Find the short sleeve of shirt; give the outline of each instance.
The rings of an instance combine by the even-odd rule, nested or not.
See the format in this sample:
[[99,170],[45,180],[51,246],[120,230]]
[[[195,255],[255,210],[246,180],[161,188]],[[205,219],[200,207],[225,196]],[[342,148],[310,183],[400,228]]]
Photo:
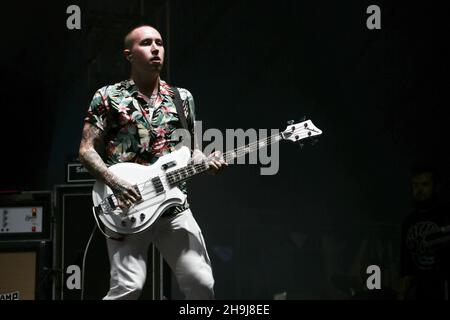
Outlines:
[[94,125],[101,130],[105,131],[107,127],[107,112],[109,108],[107,99],[106,86],[104,88],[97,90],[92,99],[88,109],[87,114],[84,120],[86,122],[88,122]]

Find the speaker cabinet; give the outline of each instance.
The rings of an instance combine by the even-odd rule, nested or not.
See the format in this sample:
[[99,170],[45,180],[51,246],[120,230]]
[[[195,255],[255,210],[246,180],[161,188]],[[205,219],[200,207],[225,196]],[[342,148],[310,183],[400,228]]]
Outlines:
[[0,242],[0,300],[42,300],[51,299],[52,292],[51,277],[51,246],[48,242],[30,241],[22,242]]
[[[68,300],[95,300],[102,299],[106,294],[109,288],[110,268],[105,237],[96,228],[95,220],[92,214],[92,184],[85,184],[81,185],[60,185],[55,187],[56,213],[55,253],[55,263],[60,275],[55,282],[55,299]],[[147,281],[142,294],[142,299],[161,299],[164,295],[163,274],[165,267],[160,255],[155,248],[151,246],[148,259]],[[95,231],[87,251],[86,246],[94,229]],[[85,262],[83,271],[83,259],[85,255]]]
[[51,221],[52,215],[52,191],[27,191],[21,192],[1,193],[0,199],[0,300],[43,300],[52,298],[52,229]]

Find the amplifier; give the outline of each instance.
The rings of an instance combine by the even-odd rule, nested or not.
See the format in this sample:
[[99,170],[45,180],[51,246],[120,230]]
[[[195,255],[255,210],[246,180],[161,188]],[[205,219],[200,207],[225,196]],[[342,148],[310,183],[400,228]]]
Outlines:
[[[93,230],[96,226],[92,211],[92,185],[88,184],[72,185],[55,185],[55,197],[56,201],[55,214],[57,228],[55,232],[55,269],[60,271],[59,276],[55,284],[55,299],[62,300],[95,300],[102,299],[106,294],[109,288],[110,268],[105,237],[96,229],[87,252],[85,253],[86,246]],[[167,281],[170,281],[170,273],[168,267],[155,247],[151,246],[149,252],[148,268],[147,272],[148,278],[143,290],[141,299],[157,300],[169,297],[169,287]],[[83,269],[83,257],[85,262]]]
[[46,300],[51,299],[52,293],[52,289],[53,271],[51,267],[52,259],[51,243],[44,241],[20,241],[14,242],[9,241],[5,242],[0,242],[0,300]]
[[52,193],[49,191],[42,191],[38,192],[24,192],[12,194],[4,194],[0,195],[0,241],[33,240],[50,240],[51,236],[52,206]]
[[91,211],[92,205],[92,185],[86,184],[75,185],[55,185],[55,216],[56,220],[55,239],[55,269],[60,270],[60,275],[55,282],[55,300],[80,300],[82,296],[82,280],[84,275],[84,299],[94,300],[101,299],[108,289],[109,279],[109,264],[105,239],[97,232],[92,240],[86,259],[84,274],[82,267],[85,247],[95,224]]
[[25,191],[27,192],[6,193],[0,195],[0,300],[38,300],[51,299],[52,293],[52,282],[54,274],[52,269],[53,195],[52,191]]

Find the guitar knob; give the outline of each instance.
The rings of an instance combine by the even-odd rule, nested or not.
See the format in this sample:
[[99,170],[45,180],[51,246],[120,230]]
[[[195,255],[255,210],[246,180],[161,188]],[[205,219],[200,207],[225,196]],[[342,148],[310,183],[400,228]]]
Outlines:
[[140,219],[142,222],[145,218],[145,215],[146,214],[142,213],[140,215]]
[[122,219],[121,224],[124,228],[126,226],[126,222],[127,221],[123,220]]
[[133,217],[135,216],[131,217],[130,221],[134,224],[136,221],[135,217]]

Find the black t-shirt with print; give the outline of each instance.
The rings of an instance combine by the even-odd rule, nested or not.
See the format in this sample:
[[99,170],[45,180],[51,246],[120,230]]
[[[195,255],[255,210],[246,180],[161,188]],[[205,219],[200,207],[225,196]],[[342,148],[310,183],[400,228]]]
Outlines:
[[[414,298],[443,299],[448,292],[450,268],[450,211],[448,205],[440,204],[425,211],[415,210],[406,217],[402,225],[402,237],[401,276],[413,276]],[[444,230],[447,226],[449,230]]]

